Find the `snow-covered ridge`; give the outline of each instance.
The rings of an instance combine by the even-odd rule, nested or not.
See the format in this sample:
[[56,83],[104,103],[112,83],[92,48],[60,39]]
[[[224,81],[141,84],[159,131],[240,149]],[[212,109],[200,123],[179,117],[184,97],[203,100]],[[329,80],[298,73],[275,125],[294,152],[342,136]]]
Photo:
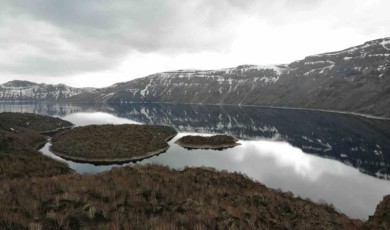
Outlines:
[[287,67],[287,65],[282,64],[284,65],[241,65],[236,67],[230,68],[225,68],[214,70],[206,70],[186,69],[182,70],[168,71],[160,73],[156,73],[165,76],[169,76],[169,74],[197,74],[197,76],[207,75],[219,73],[230,74],[237,72],[243,72],[253,70],[273,70],[277,75],[281,75]]
[[317,61],[305,62],[304,65],[314,65],[321,64],[325,64],[329,63],[330,64],[334,64],[334,62],[329,60],[324,60],[326,61]]
[[[216,79],[220,84],[225,81],[229,82],[230,86],[232,83],[232,81],[240,81],[238,76],[246,76],[246,74],[250,74],[251,78],[255,81],[260,81],[266,84],[274,83],[279,80],[279,76],[286,72],[288,68],[287,65],[242,65],[232,68],[226,68],[214,70],[195,70],[191,69],[171,71],[156,73],[147,77],[155,79],[157,78],[162,79],[186,79],[201,78]],[[250,71],[259,71],[259,73],[255,73]],[[145,88],[142,94],[144,94],[147,89]]]
[[16,81],[18,80],[9,82],[0,85],[0,100],[56,100],[69,98],[76,95],[83,93],[90,92],[96,90],[92,88],[75,88],[67,86],[63,84],[56,85],[44,84],[40,84],[24,81]]
[[365,49],[376,46],[382,46],[385,50],[389,50],[390,52],[390,47],[386,47],[389,46],[390,46],[390,37],[386,37],[388,38],[379,39],[367,42],[361,45],[349,48],[344,50],[333,52],[324,53],[322,54],[312,55],[312,57],[315,57],[332,56],[347,53],[354,53],[358,51],[360,52],[364,52]]

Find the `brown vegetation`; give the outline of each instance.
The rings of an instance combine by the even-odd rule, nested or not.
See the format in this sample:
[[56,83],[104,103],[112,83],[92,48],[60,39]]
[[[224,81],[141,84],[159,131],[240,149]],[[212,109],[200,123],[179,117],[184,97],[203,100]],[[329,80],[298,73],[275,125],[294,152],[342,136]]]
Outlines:
[[187,168],[181,171],[172,170],[162,166],[148,165],[142,166],[115,168],[107,173],[92,175],[80,175],[76,174],[46,178],[39,178],[31,181],[21,180],[3,180],[0,186],[0,201],[1,205],[0,220],[0,228],[21,229],[27,228],[56,229],[82,229],[86,228],[103,229],[356,229],[362,226],[362,221],[352,220],[327,205],[315,204],[310,201],[296,198],[290,193],[284,193],[269,189],[263,185],[237,173],[217,172],[213,169],[199,168]]
[[13,149],[4,154],[0,154],[0,179],[11,178],[26,178],[41,177],[58,175],[73,172],[66,163],[60,162],[53,159],[49,157],[43,155],[39,152],[35,150],[31,149]]
[[[160,166],[152,165],[115,168],[109,172],[92,175],[69,174],[70,170],[65,163],[56,161],[39,153],[33,147],[45,141],[46,137],[28,128],[18,127],[4,128],[4,121],[0,121],[0,195],[0,229],[209,229],[390,229],[390,196],[386,196],[378,206],[375,215],[370,217],[367,223],[357,220],[353,220],[335,211],[333,207],[325,204],[318,204],[299,198],[294,198],[292,193],[284,193],[270,189],[238,173],[217,172],[213,169],[203,168],[189,168],[179,171]],[[129,135],[112,128],[104,135],[119,135],[119,141],[125,141],[134,138],[138,141],[136,147],[143,148],[148,145],[157,145],[154,135],[161,139],[175,135],[176,131],[167,127],[155,128],[147,135]],[[95,133],[103,145],[106,136]],[[142,130],[148,130],[150,126],[136,126]],[[85,137],[85,133],[79,132],[80,138]],[[70,135],[68,141],[73,141]]]
[[[51,176],[73,172],[65,163],[57,161],[49,157],[43,155],[35,149],[47,142],[47,137],[34,131],[33,128],[43,131],[47,131],[51,130],[55,127],[59,127],[59,123],[68,125],[70,122],[63,121],[59,122],[59,120],[44,116],[27,114],[23,119],[23,114],[16,113],[13,118],[12,113],[0,113],[0,118],[6,120],[0,120],[0,179],[11,178],[34,177]],[[27,120],[32,122],[28,127],[28,128],[15,126],[20,122]],[[50,122],[54,122],[56,124],[50,124]],[[24,121],[20,124],[25,124]]]
[[390,195],[388,195],[383,198],[382,202],[379,203],[377,207],[374,215],[369,217],[369,219],[367,223],[367,227],[368,229],[372,229],[385,230],[390,229]]
[[21,127],[28,128],[37,132],[48,132],[71,127],[74,125],[67,121],[58,118],[29,113],[18,113],[4,112],[0,114],[0,129],[10,131],[17,127]]
[[175,143],[183,147],[190,149],[218,149],[231,148],[235,146],[239,145],[238,140],[232,136],[226,135],[203,136],[195,136],[189,135],[179,138]]
[[63,157],[79,161],[99,163],[110,162],[119,162],[137,160],[153,155],[157,154],[169,148],[167,141],[177,134],[176,130],[168,126],[148,125],[89,125],[91,126],[78,127],[68,130],[62,131],[53,137],[52,142],[51,150],[56,154]]

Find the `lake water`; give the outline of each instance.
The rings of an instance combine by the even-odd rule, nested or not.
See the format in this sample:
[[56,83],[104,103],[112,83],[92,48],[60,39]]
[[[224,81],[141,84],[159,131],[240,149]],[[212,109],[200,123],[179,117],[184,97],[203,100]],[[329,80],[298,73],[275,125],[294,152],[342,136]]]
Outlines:
[[[390,194],[390,121],[370,119],[359,116],[314,111],[252,107],[155,104],[136,104],[96,106],[92,105],[44,104],[22,104],[0,103],[0,111],[19,112],[29,112],[60,117],[79,126],[91,124],[117,124],[132,123],[169,125],[177,129],[180,134],[169,142],[170,147],[166,152],[139,162],[139,164],[154,163],[165,165],[177,169],[181,169],[187,166],[199,166],[212,167],[223,170],[240,172],[272,188],[293,192],[297,196],[310,199],[314,201],[332,203],[337,209],[353,218],[367,219],[372,214],[384,195]],[[219,133],[230,134],[240,139],[239,146],[221,151],[211,150],[188,150],[174,144],[175,140],[187,134],[207,135]],[[67,161],[50,153],[48,144],[41,149],[43,154],[67,162],[71,168],[80,173],[96,173],[131,164],[98,166]]]

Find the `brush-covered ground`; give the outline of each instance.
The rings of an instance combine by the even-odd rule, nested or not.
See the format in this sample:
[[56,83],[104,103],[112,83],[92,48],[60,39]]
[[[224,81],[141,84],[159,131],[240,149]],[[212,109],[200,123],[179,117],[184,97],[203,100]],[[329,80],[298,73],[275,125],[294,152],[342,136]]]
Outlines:
[[72,127],[73,125],[72,123],[61,119],[56,117],[44,116],[36,114],[28,113],[18,113],[4,112],[0,114],[0,129],[11,131],[17,127],[21,127],[26,128],[33,130],[37,132],[48,132],[55,131],[61,129]]
[[212,169],[200,168],[189,168],[179,171],[155,165],[116,168],[106,173],[91,175],[81,175],[77,174],[34,179],[28,183],[24,180],[3,180],[0,186],[0,202],[2,206],[0,217],[0,226],[4,226],[14,229],[22,229],[28,227],[38,229],[220,229],[357,229],[363,226],[363,222],[358,220],[352,220],[346,216],[337,212],[330,205],[316,204],[307,200],[296,198],[290,193],[284,193],[270,189],[238,173],[218,172]]
[[154,125],[141,125],[128,124],[124,125],[94,125],[78,127],[60,132],[53,137],[51,149],[54,153],[65,158],[88,162],[118,162],[136,160],[160,153],[169,148],[167,141],[175,136],[177,132],[174,128],[166,126]]
[[238,140],[232,136],[226,135],[203,136],[201,136],[187,135],[189,136],[184,136],[177,140],[175,143],[185,148],[194,149],[213,149],[230,148],[239,145],[237,142]]
[[[230,173],[207,168],[186,168],[182,170],[174,170],[162,166],[152,165],[115,168],[108,172],[97,174],[74,174],[65,164],[46,157],[34,149],[37,144],[45,141],[46,137],[27,127],[15,127],[0,128],[0,229],[390,229],[390,196],[386,196],[378,206],[376,213],[365,223],[360,220],[354,220],[336,211],[331,205],[319,204],[303,199],[294,197],[292,193],[285,193],[271,189],[238,173]],[[109,138],[115,139],[116,135]]]
[[37,131],[42,132],[51,131],[72,126],[72,123],[56,118],[32,114],[12,113],[0,113],[0,179],[12,178],[50,176],[73,172],[69,168],[67,164],[57,161],[49,157],[43,155],[35,149],[39,146],[47,142],[47,137],[37,132]]

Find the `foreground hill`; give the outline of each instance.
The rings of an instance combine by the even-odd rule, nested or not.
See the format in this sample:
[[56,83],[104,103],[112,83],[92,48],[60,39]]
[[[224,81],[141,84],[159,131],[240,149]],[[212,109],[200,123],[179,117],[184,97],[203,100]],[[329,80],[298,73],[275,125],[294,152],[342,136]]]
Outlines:
[[358,220],[351,220],[346,216],[337,212],[331,206],[315,204],[310,201],[292,197],[292,193],[284,193],[269,189],[263,185],[237,173],[217,172],[211,169],[197,168],[187,168],[182,171],[177,171],[159,166],[137,166],[131,167],[115,168],[107,173],[92,175],[72,175],[35,179],[33,183],[28,183],[24,180],[4,181],[0,187],[2,210],[0,214],[0,225],[7,226],[11,229],[23,229],[27,227],[31,229],[163,229],[358,229],[363,226],[363,222]]

